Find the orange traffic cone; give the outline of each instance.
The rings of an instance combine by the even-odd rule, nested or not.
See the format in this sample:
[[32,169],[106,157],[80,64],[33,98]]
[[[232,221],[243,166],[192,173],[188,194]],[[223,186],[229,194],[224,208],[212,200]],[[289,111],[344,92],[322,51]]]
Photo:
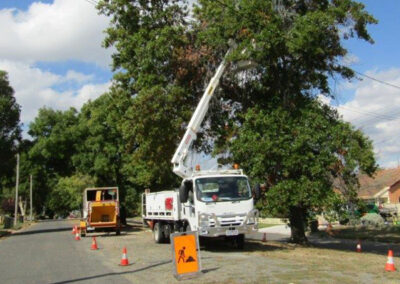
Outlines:
[[394,271],[396,270],[394,266],[393,257],[393,252],[394,251],[390,250],[388,252],[388,258],[385,269],[387,271]]
[[91,250],[98,250],[96,239],[97,238],[93,237],[92,240]]
[[263,234],[262,242],[267,242],[267,239],[265,231]]
[[128,266],[129,264],[127,256],[127,251],[125,246],[123,249],[123,251],[122,258],[120,264],[122,266]]
[[361,251],[361,243],[359,240],[356,247],[356,251],[360,253],[361,253],[362,249]]
[[79,235],[79,230],[76,230],[75,239],[76,240],[81,240],[80,233]]
[[77,230],[77,226],[75,225],[72,230],[72,234],[75,235]]

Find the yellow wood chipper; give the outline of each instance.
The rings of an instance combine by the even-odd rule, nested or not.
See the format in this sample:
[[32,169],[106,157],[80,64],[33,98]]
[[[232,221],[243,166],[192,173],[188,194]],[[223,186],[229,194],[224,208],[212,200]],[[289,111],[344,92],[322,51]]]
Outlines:
[[84,238],[88,232],[101,231],[115,231],[118,236],[121,228],[120,219],[119,196],[118,187],[100,187],[98,188],[89,188],[85,189],[83,199],[83,218],[80,223],[81,234]]

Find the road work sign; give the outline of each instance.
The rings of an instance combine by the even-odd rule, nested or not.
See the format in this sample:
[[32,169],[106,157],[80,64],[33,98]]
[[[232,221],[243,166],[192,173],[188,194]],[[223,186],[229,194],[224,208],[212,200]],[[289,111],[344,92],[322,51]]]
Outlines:
[[201,272],[201,268],[198,236],[197,232],[186,232],[182,233],[177,233],[171,234],[171,241],[173,258],[174,268],[174,276],[178,279],[190,278],[198,276]]

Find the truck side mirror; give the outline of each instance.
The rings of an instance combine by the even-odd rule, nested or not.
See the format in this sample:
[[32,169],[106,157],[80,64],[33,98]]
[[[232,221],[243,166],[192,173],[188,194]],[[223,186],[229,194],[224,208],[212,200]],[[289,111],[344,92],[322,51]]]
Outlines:
[[260,199],[261,195],[261,191],[260,184],[256,184],[253,189],[254,198],[256,201]]
[[192,181],[188,180],[190,181],[184,181],[181,185],[179,189],[179,194],[180,202],[182,203],[186,203],[188,200],[189,196],[189,192],[193,190],[193,185]]

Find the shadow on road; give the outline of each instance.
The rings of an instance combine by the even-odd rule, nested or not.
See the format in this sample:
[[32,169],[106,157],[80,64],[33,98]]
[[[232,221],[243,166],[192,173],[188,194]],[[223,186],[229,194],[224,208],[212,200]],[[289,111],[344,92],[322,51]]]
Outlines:
[[71,228],[67,227],[63,228],[59,228],[49,229],[29,230],[20,232],[16,232],[9,236],[16,236],[27,235],[36,234],[49,233],[56,232],[67,231],[71,231]]
[[52,284],[56,284],[69,283],[84,281],[94,279],[110,276],[115,276],[127,274],[135,273],[143,271],[151,268],[170,263],[173,261],[169,260],[166,260],[168,261],[164,261],[154,264],[148,266],[133,270],[121,272],[115,272],[107,273],[96,275],[85,277],[74,279],[57,282],[53,282]]

